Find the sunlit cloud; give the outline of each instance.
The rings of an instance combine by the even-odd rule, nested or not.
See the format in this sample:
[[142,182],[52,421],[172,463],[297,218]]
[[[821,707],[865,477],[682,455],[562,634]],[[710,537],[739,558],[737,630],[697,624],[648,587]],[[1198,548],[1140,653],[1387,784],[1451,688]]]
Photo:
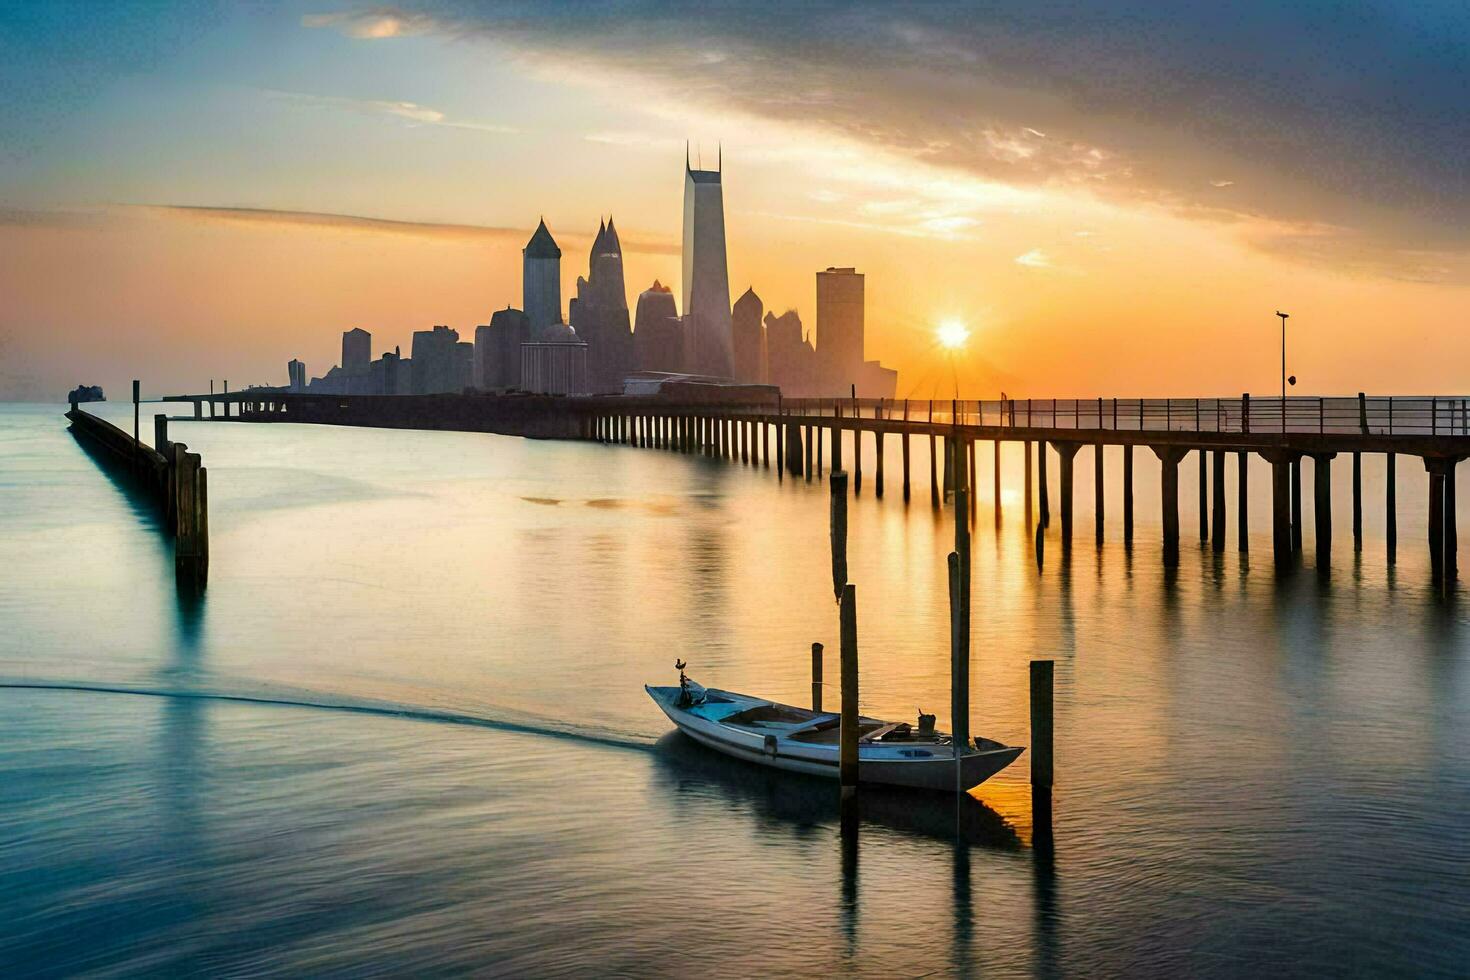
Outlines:
[[372,115],[383,115],[405,120],[414,125],[426,125],[501,134],[517,133],[517,128],[502,124],[454,119],[440,110],[408,101],[361,99],[276,90],[264,90],[269,98],[311,107],[343,110]]
[[373,40],[420,35],[432,32],[441,26],[435,19],[423,14],[411,13],[389,8],[378,8],[367,10],[321,13],[304,15],[301,22],[304,27],[333,29],[351,38]]
[[[433,239],[488,239],[523,242],[530,238],[533,228],[523,228],[399,220],[357,215],[261,208],[182,205],[131,205],[130,207],[163,217],[186,220],[268,226],[294,226],[306,228],[339,230],[353,233],[407,235]],[[658,255],[679,255],[680,247],[675,243],[622,233],[620,237],[624,252]],[[591,243],[592,235],[557,232],[557,239],[564,244],[580,246]]]
[[1053,264],[1049,257],[1040,249],[1035,248],[1015,258],[1015,263],[1033,269],[1047,269],[1052,268]]

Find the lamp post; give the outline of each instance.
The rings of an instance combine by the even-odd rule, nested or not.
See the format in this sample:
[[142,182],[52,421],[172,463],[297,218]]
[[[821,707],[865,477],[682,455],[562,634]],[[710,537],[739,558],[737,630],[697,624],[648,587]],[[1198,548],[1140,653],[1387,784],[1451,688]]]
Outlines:
[[[1284,435],[1286,431],[1286,388],[1287,384],[1286,365],[1286,324],[1289,314],[1277,310],[1276,314],[1281,320],[1281,403],[1280,407],[1281,417],[1281,430]],[[1292,386],[1296,383],[1294,375],[1291,379]]]

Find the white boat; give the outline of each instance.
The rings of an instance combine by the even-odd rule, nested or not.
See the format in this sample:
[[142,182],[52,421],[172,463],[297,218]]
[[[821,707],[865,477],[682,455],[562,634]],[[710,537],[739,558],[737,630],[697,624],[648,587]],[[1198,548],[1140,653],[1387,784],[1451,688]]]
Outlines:
[[[838,779],[840,714],[815,711],[737,693],[703,687],[681,676],[681,686],[663,687],[644,685],[647,693],[677,727],[695,741],[724,754],[776,769]],[[932,716],[920,716],[920,727],[859,717],[858,782],[951,792],[975,787],[1011,763],[1025,748],[976,737],[974,746],[962,748],[957,764],[952,736],[932,730]]]

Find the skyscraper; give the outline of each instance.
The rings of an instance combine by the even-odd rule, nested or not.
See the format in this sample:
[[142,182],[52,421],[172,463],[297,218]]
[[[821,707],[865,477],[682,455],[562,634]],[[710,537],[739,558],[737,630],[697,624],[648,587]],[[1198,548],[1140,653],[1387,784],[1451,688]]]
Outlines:
[[766,339],[762,319],[764,309],[762,301],[751,287],[735,302],[732,312],[732,332],[734,363],[734,375],[737,380],[748,383],[760,383],[766,381]]
[[371,360],[371,333],[358,327],[342,333],[342,355],[341,366],[344,373],[350,376],[358,376],[368,374]]
[[572,302],[569,320],[578,337],[587,344],[588,382],[592,392],[622,392],[624,379],[634,366],[634,343],[630,325],[620,243],[614,223],[611,218],[599,228],[590,253],[588,277],[577,279],[577,296]]
[[721,177],[722,169],[711,171],[691,169],[686,150],[686,172],[683,231],[683,290],[685,365],[689,372],[729,378],[734,373],[731,319]]
[[523,252],[523,307],[533,331],[561,320],[560,264],[561,252],[542,219]]
[[832,389],[822,394],[839,393],[860,382],[864,373],[865,315],[865,279],[852,268],[830,267],[817,273],[816,352],[822,382]]
[[682,371],[684,362],[681,326],[677,313],[676,303],[671,290],[656,280],[652,286],[639,295],[636,314],[634,340],[636,370],[678,373]]

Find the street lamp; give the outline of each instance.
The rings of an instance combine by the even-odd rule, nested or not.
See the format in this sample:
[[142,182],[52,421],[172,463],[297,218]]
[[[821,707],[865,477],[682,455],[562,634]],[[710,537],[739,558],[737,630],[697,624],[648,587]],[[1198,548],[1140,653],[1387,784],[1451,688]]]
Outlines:
[[1276,314],[1281,320],[1281,430],[1284,435],[1286,431],[1286,388],[1288,383],[1293,386],[1297,383],[1294,374],[1288,378],[1286,371],[1286,324],[1289,314],[1277,310]]

